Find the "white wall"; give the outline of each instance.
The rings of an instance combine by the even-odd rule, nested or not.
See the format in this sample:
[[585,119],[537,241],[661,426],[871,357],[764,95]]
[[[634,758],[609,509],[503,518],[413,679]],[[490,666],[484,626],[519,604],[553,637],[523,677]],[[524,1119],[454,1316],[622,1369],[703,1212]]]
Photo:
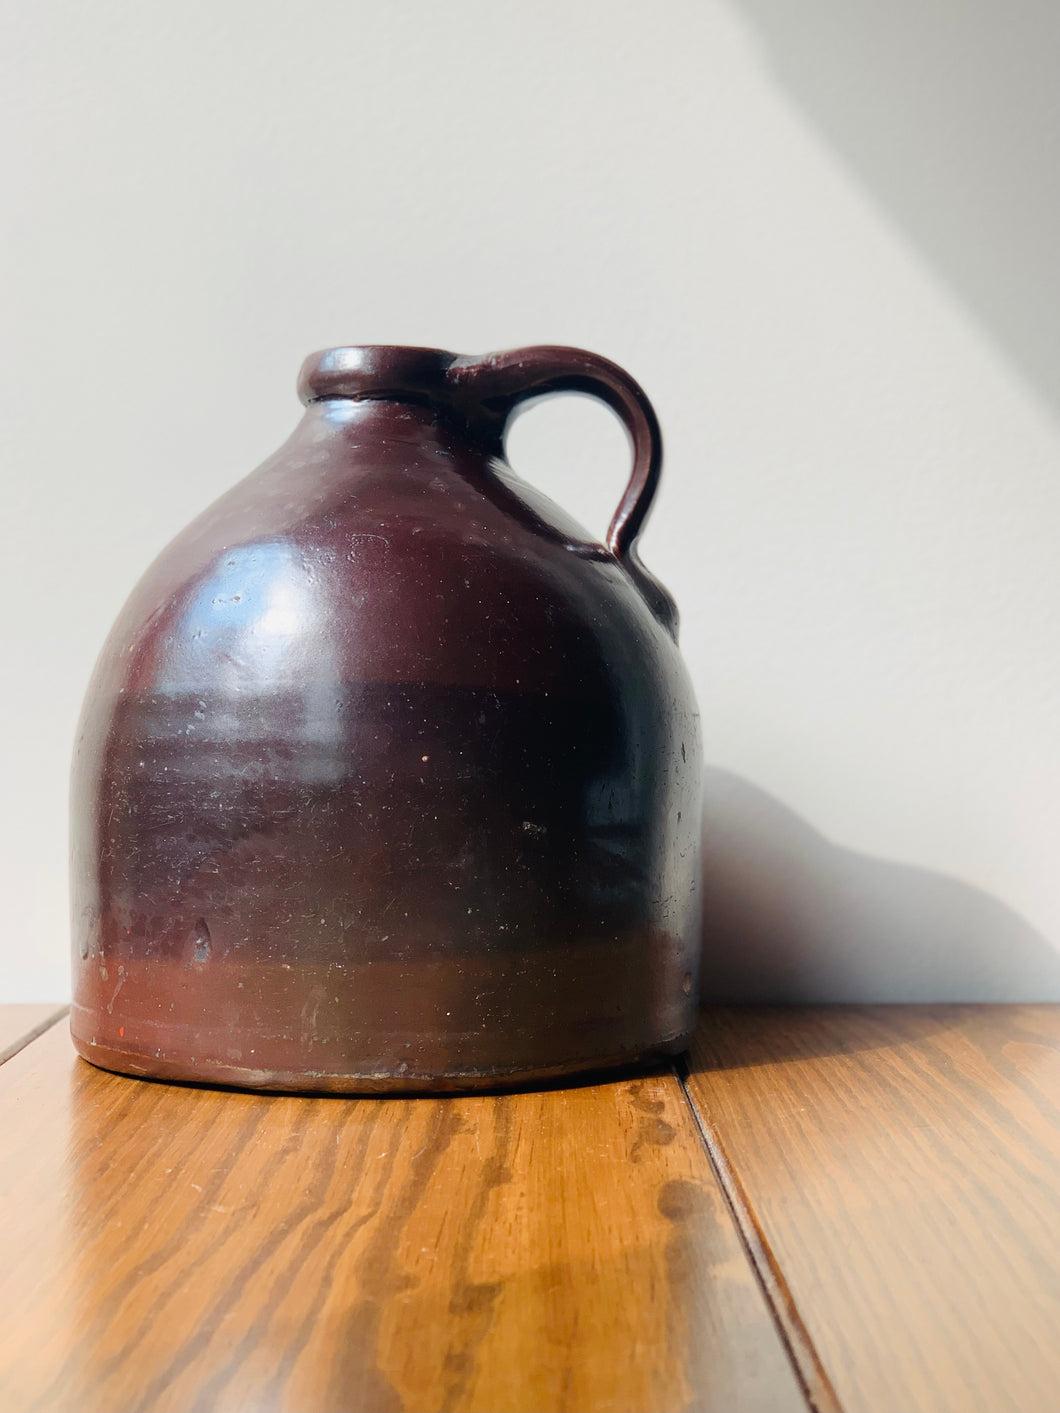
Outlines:
[[[1060,997],[1060,227],[1054,80],[1060,13],[1037,3],[789,0],[453,0],[450,4],[251,0],[43,0],[6,9],[0,76],[4,108],[3,573],[0,1001],[66,995],[65,825],[67,763],[80,696],[102,637],[133,580],[174,531],[279,444],[298,415],[292,380],[306,351],[338,342],[407,342],[476,351],[535,342],[579,343],[622,361],[655,398],[668,440],[668,471],[644,556],[676,593],[704,714],[708,761],[708,985],[714,995],[841,999]],[[519,423],[512,460],[589,523],[602,529],[625,474],[625,444],[606,411],[569,399]]]

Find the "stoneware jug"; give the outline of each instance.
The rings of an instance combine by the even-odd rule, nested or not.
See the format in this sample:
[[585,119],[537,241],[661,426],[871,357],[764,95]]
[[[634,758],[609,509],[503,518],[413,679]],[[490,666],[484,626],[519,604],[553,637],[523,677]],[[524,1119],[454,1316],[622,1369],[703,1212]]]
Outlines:
[[[658,483],[662,447],[655,414],[639,386],[615,364],[581,350],[544,346],[475,358],[415,347],[332,348],[305,361],[298,388],[306,412],[287,444],[180,533],[146,572],[120,615],[96,666],[77,735],[73,789],[74,1043],[88,1061],[123,1073],[266,1089],[340,1091],[457,1089],[528,1081],[680,1051],[692,1027],[698,975],[700,733],[693,693],[677,648],[674,604],[637,558],[636,541]],[[564,390],[596,395],[618,413],[632,438],[633,472],[603,544],[514,474],[505,460],[504,434],[514,412],[537,397]]]

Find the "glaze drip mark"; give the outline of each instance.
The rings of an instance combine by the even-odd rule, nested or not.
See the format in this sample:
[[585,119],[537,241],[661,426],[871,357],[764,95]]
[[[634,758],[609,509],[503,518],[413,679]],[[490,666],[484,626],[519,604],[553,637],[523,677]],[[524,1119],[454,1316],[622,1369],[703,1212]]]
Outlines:
[[[126,975],[124,966],[119,965],[118,970],[118,981],[114,991],[107,1005],[107,1014],[113,1014],[114,1003],[126,981]],[[101,969],[105,978],[106,974],[105,969]],[[124,1034],[123,1026],[120,1033]]]
[[193,960],[197,963],[205,963],[210,959],[212,952],[212,941],[209,928],[204,918],[199,918],[196,923],[193,944]]

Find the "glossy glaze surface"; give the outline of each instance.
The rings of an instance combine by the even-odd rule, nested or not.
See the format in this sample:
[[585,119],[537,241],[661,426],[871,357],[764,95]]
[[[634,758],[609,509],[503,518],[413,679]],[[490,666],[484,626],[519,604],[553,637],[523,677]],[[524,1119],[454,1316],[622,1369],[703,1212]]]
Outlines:
[[[691,1028],[698,969],[698,715],[676,643],[672,602],[636,559],[635,540],[657,482],[660,450],[656,421],[640,389],[613,364],[573,349],[534,349],[470,360],[429,349],[335,349],[306,360],[299,386],[307,412],[284,448],[203,514],[166,549],[135,589],[100,656],[78,733],[73,788],[74,1039],[87,1059],[128,1072],[274,1088],[346,1089],[463,1087],[556,1074],[679,1048]],[[635,470],[604,545],[513,475],[503,458],[503,431],[515,409],[533,397],[566,389],[593,392],[615,407],[631,432]]]

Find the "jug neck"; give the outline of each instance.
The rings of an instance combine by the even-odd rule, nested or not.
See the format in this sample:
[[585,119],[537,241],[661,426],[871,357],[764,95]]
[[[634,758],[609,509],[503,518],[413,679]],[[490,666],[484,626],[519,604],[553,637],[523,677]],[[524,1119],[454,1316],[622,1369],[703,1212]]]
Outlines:
[[[305,415],[311,424],[330,426],[335,429],[362,428],[366,431],[399,433],[402,428],[420,437],[433,429],[441,433],[444,427],[451,437],[454,430],[451,418],[446,416],[444,406],[401,394],[374,398],[351,398],[339,396],[317,399],[307,406]],[[459,436],[463,429],[456,429]]]

